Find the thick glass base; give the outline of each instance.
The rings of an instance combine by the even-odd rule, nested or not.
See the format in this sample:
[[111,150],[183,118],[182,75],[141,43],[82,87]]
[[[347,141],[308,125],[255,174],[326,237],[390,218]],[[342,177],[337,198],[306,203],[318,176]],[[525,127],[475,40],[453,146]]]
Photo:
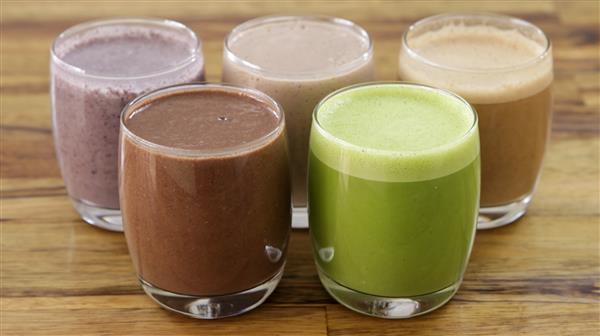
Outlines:
[[83,219],[87,223],[102,229],[119,232],[123,232],[122,219],[120,209],[115,209],[105,208],[92,204],[88,202],[72,198],[73,205]]
[[435,292],[423,295],[399,298],[384,297],[367,294],[359,292],[341,285],[330,278],[317,266],[321,282],[331,296],[344,306],[356,312],[375,317],[390,319],[400,319],[409,318],[428,313],[442,306],[450,300],[457,291],[462,280],[445,288]]
[[185,295],[174,293],[158,288],[147,282],[140,277],[139,280],[146,294],[163,307],[171,311],[195,318],[200,319],[216,319],[239,315],[254,309],[267,299],[270,294],[275,290],[283,274],[284,264],[273,277],[265,282],[253,288],[241,292],[218,296],[209,296],[205,297]]
[[293,207],[292,210],[292,228],[297,229],[307,229],[309,225],[308,224],[308,211],[307,207]]
[[529,195],[519,200],[508,204],[491,207],[480,207],[477,228],[478,230],[497,228],[514,222],[525,214],[528,206],[532,199],[532,195]]

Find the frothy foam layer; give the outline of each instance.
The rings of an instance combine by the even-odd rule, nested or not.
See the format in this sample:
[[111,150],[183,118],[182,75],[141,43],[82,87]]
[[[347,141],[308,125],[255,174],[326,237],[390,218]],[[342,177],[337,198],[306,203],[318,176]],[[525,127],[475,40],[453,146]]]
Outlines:
[[55,52],[63,61],[82,70],[89,75],[116,77],[130,77],[154,74],[170,70],[180,65],[195,53],[195,41],[184,39],[181,34],[149,27],[130,25],[116,25],[100,26],[85,32],[79,36],[71,38],[58,46]]
[[399,182],[407,182],[427,180],[448,175],[470,164],[479,155],[479,148],[477,126],[473,127],[475,115],[466,103],[450,94],[429,88],[399,83],[369,85],[350,89],[329,98],[319,107],[311,134],[311,150],[316,157],[331,167],[344,173],[368,180]]
[[545,54],[546,45],[542,35],[534,38],[514,29],[504,29],[487,25],[467,25],[454,22],[424,33],[408,34],[408,46],[412,51],[402,48],[399,60],[399,78],[445,88],[458,93],[472,103],[501,103],[525,98],[541,91],[552,82],[552,60],[549,53]]
[[317,76],[324,72],[333,71],[360,58],[369,48],[369,42],[367,38],[351,27],[327,21],[319,21],[308,19],[292,17],[288,19],[276,20],[245,29],[231,38],[228,45],[230,49],[236,56],[269,72],[291,75],[313,73]]

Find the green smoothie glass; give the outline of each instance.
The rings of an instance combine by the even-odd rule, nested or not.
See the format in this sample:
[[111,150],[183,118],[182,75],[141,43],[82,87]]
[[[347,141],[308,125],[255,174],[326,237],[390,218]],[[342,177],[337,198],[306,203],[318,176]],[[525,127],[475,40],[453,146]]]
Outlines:
[[309,175],[309,223],[315,259],[321,282],[330,294],[343,305],[360,313],[385,318],[406,318],[426,313],[443,305],[456,293],[462,280],[474,238],[479,204],[480,176],[479,143],[477,114],[465,100],[447,91],[422,85],[397,82],[380,82],[356,85],[341,89],[324,98],[314,110],[310,142]]

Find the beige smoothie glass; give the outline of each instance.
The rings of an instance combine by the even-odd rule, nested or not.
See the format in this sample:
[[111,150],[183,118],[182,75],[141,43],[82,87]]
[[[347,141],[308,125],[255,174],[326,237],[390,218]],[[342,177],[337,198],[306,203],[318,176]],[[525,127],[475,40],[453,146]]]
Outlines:
[[352,84],[374,80],[373,49],[372,41],[366,31],[354,23],[340,18],[298,16],[272,16],[258,18],[245,22],[233,29],[225,39],[223,65],[223,82],[257,89],[268,94],[281,104],[285,112],[289,141],[292,172],[292,192],[293,214],[292,226],[296,228],[304,228],[308,227],[306,179],[308,152],[308,143],[312,111],[319,101],[333,91]]
[[421,83],[448,89],[462,96],[472,104],[478,113],[480,133],[482,173],[481,180],[481,203],[478,229],[493,228],[511,223],[524,215],[534,193],[539,177],[551,123],[553,67],[551,43],[542,30],[529,22],[512,17],[487,14],[446,14],[426,18],[412,25],[404,35],[399,57],[399,79]]

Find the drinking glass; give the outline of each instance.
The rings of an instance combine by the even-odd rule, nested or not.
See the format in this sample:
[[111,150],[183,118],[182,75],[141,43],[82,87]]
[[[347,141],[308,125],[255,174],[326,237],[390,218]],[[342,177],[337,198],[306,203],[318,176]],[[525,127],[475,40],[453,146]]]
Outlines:
[[[268,94],[281,104],[285,110],[288,130],[292,168],[292,189],[293,217],[292,224],[294,228],[308,228],[306,207],[307,203],[306,179],[309,135],[311,124],[311,114],[317,103],[329,93],[348,85],[374,80],[373,47],[371,39],[365,30],[353,22],[339,18],[304,16],[270,16],[250,20],[234,28],[227,36],[224,43],[223,70],[223,81],[230,83],[258,89]],[[327,40],[327,46],[337,45],[336,48],[327,47],[332,52],[326,52],[317,43],[308,28],[314,25],[325,31],[318,38],[322,41]],[[350,45],[338,42],[351,36],[361,44],[355,56],[346,60],[346,52],[350,52]],[[243,41],[261,28],[264,32],[261,39],[251,44]],[[300,68],[300,62],[287,60],[314,59],[313,65]],[[328,65],[316,67],[317,63]],[[238,45],[245,44],[248,48]]]
[[[284,117],[280,106],[268,96],[256,90],[220,84],[183,84],[160,89],[139,97],[127,105],[121,116],[120,157],[120,201],[127,244],[141,285],[147,295],[165,308],[194,318],[213,319],[237,315],[255,308],[273,292],[280,280],[284,269],[291,219],[290,180]],[[205,120],[213,129],[229,123],[234,124],[238,115],[226,115],[227,104],[233,104],[241,97],[258,102],[276,114],[277,124],[264,135],[254,137],[247,141],[202,148],[188,147],[190,143],[212,143],[202,131],[195,135],[167,134],[177,140],[173,145],[166,145],[153,139],[160,125],[190,123],[190,114],[177,105],[177,100],[204,94],[220,95],[194,107],[194,113],[205,113],[209,104],[221,105],[223,115]],[[142,124],[146,130],[132,127],[132,120],[160,105],[164,110],[158,111],[164,120]],[[212,134],[232,137],[235,129],[226,135],[226,127]],[[250,127],[262,127],[259,123]]]
[[[397,82],[381,82],[351,86],[332,93],[319,103],[314,112],[310,143],[309,176],[309,219],[313,250],[320,280],[329,293],[340,303],[357,312],[383,318],[407,318],[426,313],[443,305],[454,295],[460,286],[472,246],[477,219],[479,195],[479,143],[476,113],[465,100],[447,91],[422,85]],[[443,132],[455,134],[446,138],[438,137]],[[456,125],[456,131],[443,125]]]
[[512,17],[488,14],[444,14],[423,19],[412,25],[404,35],[399,58],[399,79],[441,87],[455,92],[469,101],[478,113],[481,141],[482,182],[481,203],[478,229],[486,229],[502,226],[513,222],[524,215],[531,201],[539,179],[544,155],[551,128],[553,68],[551,42],[542,30],[529,22]]
[[89,224],[112,231],[123,231],[119,207],[118,182],[118,161],[119,117],[124,105],[140,94],[166,85],[203,80],[204,76],[204,64],[200,42],[192,30],[175,21],[155,19],[112,19],[82,23],[68,29],[56,38],[51,49],[50,71],[54,142],[57,157],[69,197],[81,217]]

